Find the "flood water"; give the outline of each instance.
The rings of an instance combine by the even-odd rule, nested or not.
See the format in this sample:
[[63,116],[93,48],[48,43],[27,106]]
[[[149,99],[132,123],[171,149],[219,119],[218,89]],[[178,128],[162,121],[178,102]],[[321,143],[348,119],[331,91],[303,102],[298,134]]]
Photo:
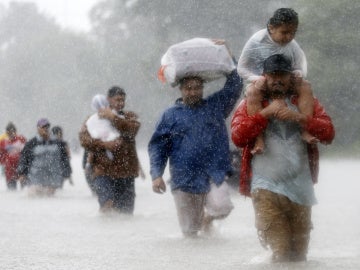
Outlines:
[[[314,228],[311,238],[308,262],[274,265],[270,263],[270,253],[262,248],[257,239],[251,202],[234,191],[232,197],[235,207],[229,218],[215,225],[217,230],[213,236],[196,239],[184,239],[181,235],[171,194],[158,195],[152,192],[149,175],[146,180],[136,179],[136,208],[133,218],[116,215],[104,216],[99,213],[96,198],[92,196],[86,184],[81,167],[81,156],[74,154],[72,160],[74,187],[65,182],[65,187],[52,198],[28,198],[26,190],[8,193],[2,176],[0,187],[0,269],[130,269],[186,269],[190,270],[231,269],[360,269],[360,169],[360,161],[321,160],[320,179],[315,189],[319,203],[313,209],[313,218]],[[144,169],[148,170],[147,156],[144,152],[141,156]]]

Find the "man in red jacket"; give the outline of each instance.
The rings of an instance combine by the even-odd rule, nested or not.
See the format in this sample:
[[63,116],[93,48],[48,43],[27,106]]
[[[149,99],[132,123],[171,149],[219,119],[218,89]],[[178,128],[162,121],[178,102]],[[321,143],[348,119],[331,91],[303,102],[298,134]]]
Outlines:
[[6,139],[0,141],[0,162],[4,167],[7,186],[9,190],[16,190],[17,186],[17,180],[18,176],[16,171],[21,153],[26,141],[25,137],[21,135],[17,135],[16,128],[14,124],[10,122],[6,127],[6,131],[7,137]]
[[[332,142],[335,133],[332,121],[316,98],[314,102],[314,112],[313,117],[309,117],[299,112],[296,105],[298,97],[294,95],[291,71],[291,61],[282,55],[276,54],[266,59],[264,63],[264,75],[266,79],[266,88],[264,92],[263,109],[252,115],[247,115],[247,99],[243,100],[238,107],[232,119],[232,139],[236,146],[243,148],[243,152],[240,177],[240,192],[244,195],[252,197],[256,220],[256,226],[261,243],[265,246],[270,246],[273,253],[273,262],[290,261],[305,261],[307,255],[311,226],[311,208],[316,202],[313,185],[317,181],[318,169],[318,155],[317,142],[328,144]],[[263,153],[253,155],[251,152],[257,136],[262,133],[264,134],[265,142],[265,148]],[[305,130],[317,139],[313,144],[308,144],[301,139],[301,130]]]

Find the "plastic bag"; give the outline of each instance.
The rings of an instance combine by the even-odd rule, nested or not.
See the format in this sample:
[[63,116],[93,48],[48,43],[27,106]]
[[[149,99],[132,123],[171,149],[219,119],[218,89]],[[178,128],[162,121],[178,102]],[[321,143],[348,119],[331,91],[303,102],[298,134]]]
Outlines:
[[206,211],[210,216],[217,217],[226,216],[231,212],[234,207],[230,197],[230,194],[228,185],[225,181],[219,186],[217,186],[213,183],[211,183],[211,188],[208,194],[207,194],[205,207]]
[[171,46],[164,55],[161,60],[161,67],[158,74],[159,79],[164,82],[166,81],[170,83],[173,87],[177,85],[180,79],[189,76],[198,76],[206,81],[210,81],[218,79],[229,73],[236,68],[234,62],[225,45],[216,45],[212,40],[205,38],[194,38]]

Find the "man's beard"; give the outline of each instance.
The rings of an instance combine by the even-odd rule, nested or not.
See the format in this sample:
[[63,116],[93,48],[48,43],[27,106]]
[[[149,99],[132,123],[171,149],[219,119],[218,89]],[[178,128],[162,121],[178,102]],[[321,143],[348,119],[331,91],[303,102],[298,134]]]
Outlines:
[[185,102],[187,105],[191,107],[195,107],[199,105],[200,104],[201,104],[202,99],[200,98],[187,98]]
[[272,84],[272,88],[269,94],[272,98],[281,98],[285,96],[287,92],[285,89],[285,85],[284,84],[280,82],[275,82],[277,83]]

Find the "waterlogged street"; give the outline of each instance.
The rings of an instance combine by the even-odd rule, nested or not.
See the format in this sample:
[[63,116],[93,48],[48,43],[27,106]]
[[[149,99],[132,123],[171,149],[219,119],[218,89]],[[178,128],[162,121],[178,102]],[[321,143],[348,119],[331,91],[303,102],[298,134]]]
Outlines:
[[[184,239],[178,227],[172,195],[168,192],[162,196],[152,193],[150,179],[138,179],[136,183],[137,196],[135,214],[132,218],[116,215],[104,216],[98,213],[97,199],[92,196],[86,184],[81,168],[81,155],[73,155],[72,165],[74,171],[73,178],[76,185],[72,186],[66,183],[63,190],[57,193],[54,198],[29,198],[25,190],[13,193],[6,191],[3,177],[0,186],[0,261],[1,269],[170,269],[279,269],[279,265],[273,265],[269,262],[270,254],[259,245],[253,223],[253,213],[251,200],[242,198],[235,190],[232,197],[235,207],[231,215],[223,222],[216,224],[217,232],[211,237],[202,237],[198,239]],[[321,162],[320,182],[316,188],[319,204],[313,208],[313,218],[314,228],[310,245],[309,261],[305,263],[287,264],[281,265],[280,269],[360,269],[360,199],[358,195],[360,174],[359,169],[360,161],[325,161]],[[147,171],[147,156],[142,154],[143,165]]]

